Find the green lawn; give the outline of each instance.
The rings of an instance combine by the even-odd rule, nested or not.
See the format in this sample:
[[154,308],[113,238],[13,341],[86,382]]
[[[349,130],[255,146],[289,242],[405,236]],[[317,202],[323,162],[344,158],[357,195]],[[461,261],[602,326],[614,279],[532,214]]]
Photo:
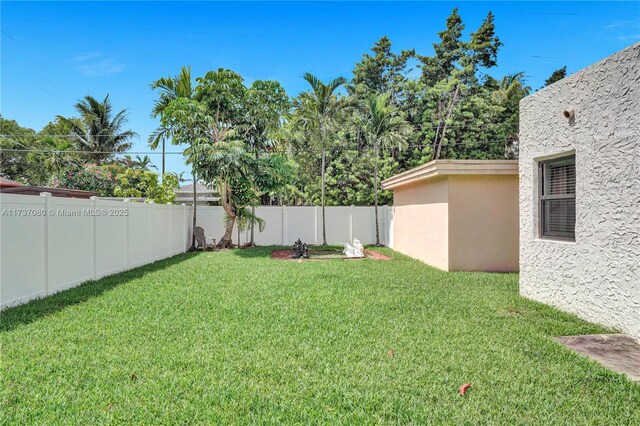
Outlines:
[[[608,331],[519,296],[517,274],[445,273],[383,248],[394,260],[333,260],[302,263],[269,259],[270,248],[182,255],[2,312],[1,407],[0,424],[245,424],[249,423],[344,424],[392,423],[397,424],[640,424],[640,386],[556,344],[551,336]],[[473,384],[466,396],[457,394],[460,384]]]

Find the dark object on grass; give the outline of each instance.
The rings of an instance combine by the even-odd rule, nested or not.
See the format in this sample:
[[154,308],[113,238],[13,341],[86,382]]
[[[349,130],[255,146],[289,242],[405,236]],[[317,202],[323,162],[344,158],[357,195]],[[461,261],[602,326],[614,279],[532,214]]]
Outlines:
[[300,258],[303,254],[303,245],[302,241],[299,239],[294,243],[293,248],[293,252],[292,258],[296,258],[294,259]]
[[304,243],[302,249],[302,257],[306,259],[308,259],[310,256],[308,246],[306,243]]

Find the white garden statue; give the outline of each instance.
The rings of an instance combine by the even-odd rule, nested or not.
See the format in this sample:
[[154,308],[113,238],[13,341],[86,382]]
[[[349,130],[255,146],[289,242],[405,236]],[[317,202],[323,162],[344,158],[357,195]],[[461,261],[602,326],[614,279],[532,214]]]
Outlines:
[[364,250],[363,246],[360,241],[355,237],[352,244],[346,243],[344,244],[344,248],[343,252],[347,258],[360,258],[364,257]]

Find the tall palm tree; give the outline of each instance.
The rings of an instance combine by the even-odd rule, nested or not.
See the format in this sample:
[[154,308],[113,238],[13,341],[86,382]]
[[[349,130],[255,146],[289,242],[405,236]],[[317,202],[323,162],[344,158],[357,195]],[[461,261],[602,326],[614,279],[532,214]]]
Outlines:
[[[195,100],[195,90],[192,83],[190,66],[186,66],[181,68],[179,75],[171,77],[161,78],[151,84],[151,89],[159,91],[159,97],[155,102],[151,114],[152,118],[160,118],[162,124],[149,137],[149,144],[152,149],[156,150],[161,142],[162,144],[162,156],[161,175],[164,179],[165,170],[166,140],[172,137],[173,133],[172,126],[163,124],[172,120],[163,120],[165,111],[172,102],[181,99]],[[192,225],[193,233],[192,238],[191,251],[195,250],[195,232],[197,217],[197,173],[195,163],[192,163],[193,190],[192,196],[193,212]],[[192,137],[189,142],[192,147],[194,142]],[[195,125],[191,122],[192,131]]]
[[86,96],[75,105],[75,109],[80,115],[79,121],[59,116],[55,117],[61,122],[69,126],[70,133],[75,139],[77,149],[85,152],[88,157],[98,165],[111,157],[116,153],[122,153],[131,147],[130,139],[138,135],[131,130],[122,130],[127,121],[127,113],[124,109],[113,116],[111,107],[108,94],[101,102],[90,96]]
[[401,115],[398,109],[390,103],[388,94],[369,94],[360,102],[360,109],[357,119],[358,130],[361,131],[367,143],[374,148],[374,204],[376,235],[376,245],[380,246],[378,211],[378,185],[379,153],[381,148],[387,147],[393,145],[401,148],[405,143],[406,138],[411,131],[411,126]]
[[[161,78],[151,84],[151,89],[159,91],[159,98],[155,101],[151,116],[153,118],[161,117],[168,104],[175,99],[182,97],[185,98],[193,99],[195,95],[195,91],[192,84],[190,67],[182,67],[179,75],[171,77]],[[162,158],[161,175],[165,174],[166,139],[170,137],[170,129],[161,126],[152,133],[149,137],[149,147],[154,150],[162,143]]]
[[322,216],[322,233],[323,245],[327,245],[326,236],[325,211],[325,179],[326,153],[329,142],[329,136],[334,129],[341,112],[347,107],[346,99],[334,93],[338,88],[346,83],[345,79],[341,77],[335,79],[325,84],[312,74],[308,72],[302,76],[311,85],[311,90],[300,94],[294,103],[295,110],[293,125],[299,127],[309,134],[317,138],[321,149],[322,160],[321,171],[321,194]]

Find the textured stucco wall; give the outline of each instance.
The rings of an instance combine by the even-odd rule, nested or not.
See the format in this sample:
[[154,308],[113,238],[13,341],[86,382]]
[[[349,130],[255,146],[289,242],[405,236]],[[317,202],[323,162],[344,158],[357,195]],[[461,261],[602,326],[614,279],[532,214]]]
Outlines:
[[[522,100],[520,106],[520,289],[522,295],[564,309],[588,320],[616,328],[640,338],[640,52],[640,42],[607,58]],[[541,240],[537,238],[537,161],[575,151],[576,159],[576,243]],[[561,114],[570,109],[575,109],[575,120],[570,121]]]
[[449,176],[449,271],[478,271],[507,272],[518,271],[518,250],[519,241],[518,234],[518,175],[471,175]]
[[448,236],[448,178],[436,178],[428,181],[417,182],[394,189],[394,249],[402,253],[441,269],[448,270],[449,263],[448,254],[449,241]]

